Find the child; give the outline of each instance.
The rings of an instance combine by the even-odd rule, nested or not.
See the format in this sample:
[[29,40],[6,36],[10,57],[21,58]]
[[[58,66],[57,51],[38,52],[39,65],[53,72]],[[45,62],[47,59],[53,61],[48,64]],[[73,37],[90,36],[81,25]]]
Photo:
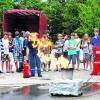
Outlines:
[[4,61],[6,64],[6,72],[9,73],[9,46],[8,33],[4,33],[2,40],[2,50],[1,55],[2,67],[2,71],[4,71]]
[[[55,55],[57,59],[63,54],[63,48],[64,42],[63,35],[62,34],[58,34],[58,40],[56,41],[56,45],[55,43],[57,50],[56,48],[56,52]],[[59,71],[62,69],[58,68],[58,64],[56,67],[56,71],[60,70]]]
[[89,38],[88,34],[85,34],[83,37],[82,43],[81,46],[83,49],[83,59],[84,69],[87,70],[88,69],[89,57]]
[[67,48],[68,44],[68,35],[66,34],[64,38],[63,51],[63,56],[66,58],[68,58],[68,50],[67,52],[68,46]]
[[75,34],[73,33],[71,33],[71,39],[68,40],[68,54],[69,64],[70,64],[72,60],[72,66],[75,70],[76,58],[76,47],[77,43],[75,39]]
[[14,47],[13,51],[14,59],[16,67],[16,72],[20,72],[20,70],[18,68],[18,63],[20,63],[19,66],[21,66],[21,64],[23,61],[23,57],[22,50],[23,50],[20,38],[19,37],[19,32],[15,32],[16,37],[14,38],[13,43]]
[[75,38],[77,43],[76,50],[77,53],[76,54],[77,66],[77,70],[79,70],[80,60],[79,58],[80,54],[80,50],[81,40],[78,35],[79,34],[75,33]]
[[13,51],[14,45],[13,44],[13,40],[12,33],[9,32],[8,36],[9,42],[9,54],[10,62],[9,66],[10,70],[9,68],[10,72],[13,72],[12,69],[15,64],[14,63]]

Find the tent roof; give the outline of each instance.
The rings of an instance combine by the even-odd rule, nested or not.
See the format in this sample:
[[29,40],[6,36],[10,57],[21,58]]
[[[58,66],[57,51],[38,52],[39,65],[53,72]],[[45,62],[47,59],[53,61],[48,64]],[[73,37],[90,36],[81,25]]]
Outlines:
[[38,15],[42,14],[42,12],[37,10],[25,9],[13,9],[11,10],[6,10],[5,9],[4,14],[14,14],[27,15],[35,15],[40,16]]

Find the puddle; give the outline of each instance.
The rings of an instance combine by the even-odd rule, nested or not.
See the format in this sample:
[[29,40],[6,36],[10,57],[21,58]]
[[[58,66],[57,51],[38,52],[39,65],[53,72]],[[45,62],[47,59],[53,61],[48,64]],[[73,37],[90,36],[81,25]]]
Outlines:
[[87,96],[91,95],[95,95],[96,93],[100,93],[100,83],[99,82],[97,83],[89,82],[91,83],[86,83],[84,88],[83,86],[83,95],[84,93],[83,97],[85,94],[85,96],[89,95]]
[[[68,97],[60,96],[61,97],[53,96],[53,97],[49,95],[48,90],[48,85],[38,85],[24,86],[23,88],[13,89],[9,89],[9,91],[4,90],[6,91],[4,92],[3,90],[3,93],[1,89],[0,92],[0,100],[67,100],[65,99],[70,100],[81,100],[79,99],[84,100],[89,100],[89,99],[94,100],[100,100],[97,98],[100,98],[100,83],[86,83],[84,88],[83,91],[83,95],[78,97],[72,97],[66,96]],[[92,99],[96,97],[97,97],[96,99]],[[88,99],[86,99],[87,97]]]

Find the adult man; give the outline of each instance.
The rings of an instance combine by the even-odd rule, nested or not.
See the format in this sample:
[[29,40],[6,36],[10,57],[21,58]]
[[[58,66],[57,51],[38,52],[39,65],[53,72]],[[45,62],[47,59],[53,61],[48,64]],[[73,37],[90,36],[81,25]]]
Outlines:
[[92,37],[91,42],[91,43],[93,46],[93,48],[96,47],[100,46],[100,40],[99,29],[95,28],[97,29],[94,29],[94,35],[96,36]]
[[[38,77],[42,77],[41,72],[41,63],[40,59],[38,55],[38,47],[32,47],[36,44],[32,43],[35,41],[33,41],[29,39],[28,38],[27,45],[29,49],[29,59],[30,69],[30,73],[31,75],[29,76],[34,77],[35,75],[35,67],[37,67],[37,69]],[[36,36],[31,38],[34,39],[32,40],[37,39],[37,35],[38,34],[32,33],[29,34],[35,34]]]

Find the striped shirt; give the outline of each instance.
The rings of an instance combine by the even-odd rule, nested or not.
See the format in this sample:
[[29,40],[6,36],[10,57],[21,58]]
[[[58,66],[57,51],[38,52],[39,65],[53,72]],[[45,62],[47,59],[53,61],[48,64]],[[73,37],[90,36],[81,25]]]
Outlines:
[[8,54],[9,54],[9,40],[7,39],[2,38],[0,41],[0,47],[1,53]]
[[4,53],[4,49],[3,46],[2,39],[0,39],[0,52],[3,53]]

